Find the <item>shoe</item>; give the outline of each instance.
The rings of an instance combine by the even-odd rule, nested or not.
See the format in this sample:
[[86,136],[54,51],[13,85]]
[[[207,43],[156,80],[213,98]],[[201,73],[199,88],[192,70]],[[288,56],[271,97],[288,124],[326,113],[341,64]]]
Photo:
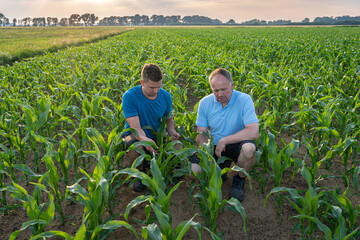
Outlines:
[[133,191],[138,192],[142,192],[146,190],[148,188],[143,184],[142,184],[141,180],[136,180],[133,184],[133,186],[132,184]]
[[233,181],[231,191],[231,197],[233,197],[240,201],[240,202],[244,200],[244,194],[245,178],[241,178],[239,175],[235,175],[233,179]]

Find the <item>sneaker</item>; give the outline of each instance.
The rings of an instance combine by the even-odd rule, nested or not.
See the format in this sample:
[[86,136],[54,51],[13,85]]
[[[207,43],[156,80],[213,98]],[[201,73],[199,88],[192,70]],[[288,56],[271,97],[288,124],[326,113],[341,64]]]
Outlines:
[[233,181],[231,191],[231,197],[233,197],[240,201],[240,202],[244,200],[244,194],[245,178],[241,178],[239,175],[235,175],[233,179]]
[[133,191],[138,192],[142,192],[146,190],[148,188],[143,184],[142,184],[141,180],[136,180],[133,184],[133,186],[132,184]]

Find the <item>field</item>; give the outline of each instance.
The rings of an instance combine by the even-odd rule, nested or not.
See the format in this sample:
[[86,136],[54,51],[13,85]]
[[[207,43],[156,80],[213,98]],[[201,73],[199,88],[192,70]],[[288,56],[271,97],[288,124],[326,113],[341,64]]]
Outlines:
[[123,32],[132,29],[130,28],[108,27],[96,28],[98,27],[57,27],[53,28],[45,27],[10,27],[6,28],[2,27],[0,30],[0,65],[17,61],[30,57],[55,51],[66,48],[70,46],[93,42],[117,35]]
[[[296,28],[140,28],[97,42],[60,50],[0,68],[0,186],[2,194],[0,198],[0,239],[38,239],[43,237],[56,239],[191,239],[237,239],[360,239],[359,157],[360,117],[360,27]],[[245,200],[241,203],[228,198],[233,175],[240,169],[235,168],[222,170],[229,171],[227,180],[222,184],[220,171],[211,156],[211,147],[197,150],[194,131],[198,101],[211,92],[207,77],[217,67],[223,67],[232,72],[236,89],[252,95],[260,123],[260,136],[258,140],[257,163],[249,175],[245,191]],[[165,140],[158,143],[160,155],[151,157],[138,150],[141,154],[133,164],[150,161],[150,175],[138,173],[129,163],[129,154],[120,135],[125,131],[121,102],[123,93],[128,89],[139,84],[141,67],[150,62],[159,64],[165,75],[163,87],[171,93],[175,120],[182,141],[170,141],[162,128],[156,134]],[[201,157],[202,175],[191,176],[187,159],[196,151]],[[149,191],[144,194],[135,194],[130,190],[134,178],[140,178],[149,185]]]

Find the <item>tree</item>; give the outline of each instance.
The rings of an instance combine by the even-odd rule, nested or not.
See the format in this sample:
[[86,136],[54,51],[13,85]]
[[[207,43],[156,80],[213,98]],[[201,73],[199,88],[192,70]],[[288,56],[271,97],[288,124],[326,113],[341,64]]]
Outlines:
[[237,23],[232,19],[231,19],[227,22],[226,23],[226,24],[231,25],[233,25]]
[[72,14],[69,19],[69,25],[74,26],[75,26],[80,22],[81,18],[82,17],[78,14]]
[[310,23],[310,19],[309,18],[305,18],[305,19],[300,22],[306,24]]
[[60,22],[59,23],[60,26],[68,26],[69,24],[69,19],[67,18],[61,18]]
[[9,19],[5,17],[5,15],[1,13],[0,14],[0,26],[3,25],[1,26],[5,26],[9,24]]
[[44,26],[46,25],[46,21],[45,18],[33,18],[32,23],[33,21],[33,26]]
[[14,17],[12,23],[13,21],[13,25],[15,28],[17,21],[17,19],[15,18]]
[[22,21],[25,27],[26,26],[30,26],[31,20],[31,18],[29,17],[25,17],[27,18],[22,19]]
[[93,14],[91,14],[90,17],[90,22],[92,26],[94,25],[97,20],[98,22],[98,17]]
[[81,21],[83,22],[85,26],[89,26],[91,24],[91,20],[90,15],[91,17],[90,13],[86,13],[80,16],[80,21]]

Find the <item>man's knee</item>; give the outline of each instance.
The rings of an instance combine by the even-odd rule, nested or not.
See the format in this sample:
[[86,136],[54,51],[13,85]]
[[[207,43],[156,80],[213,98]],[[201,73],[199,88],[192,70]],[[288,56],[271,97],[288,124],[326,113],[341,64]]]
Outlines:
[[255,156],[256,146],[252,143],[246,143],[242,145],[241,151],[244,157],[247,159],[253,158]]
[[201,166],[199,164],[193,163],[192,162],[191,167],[192,172],[199,174],[201,173]]

